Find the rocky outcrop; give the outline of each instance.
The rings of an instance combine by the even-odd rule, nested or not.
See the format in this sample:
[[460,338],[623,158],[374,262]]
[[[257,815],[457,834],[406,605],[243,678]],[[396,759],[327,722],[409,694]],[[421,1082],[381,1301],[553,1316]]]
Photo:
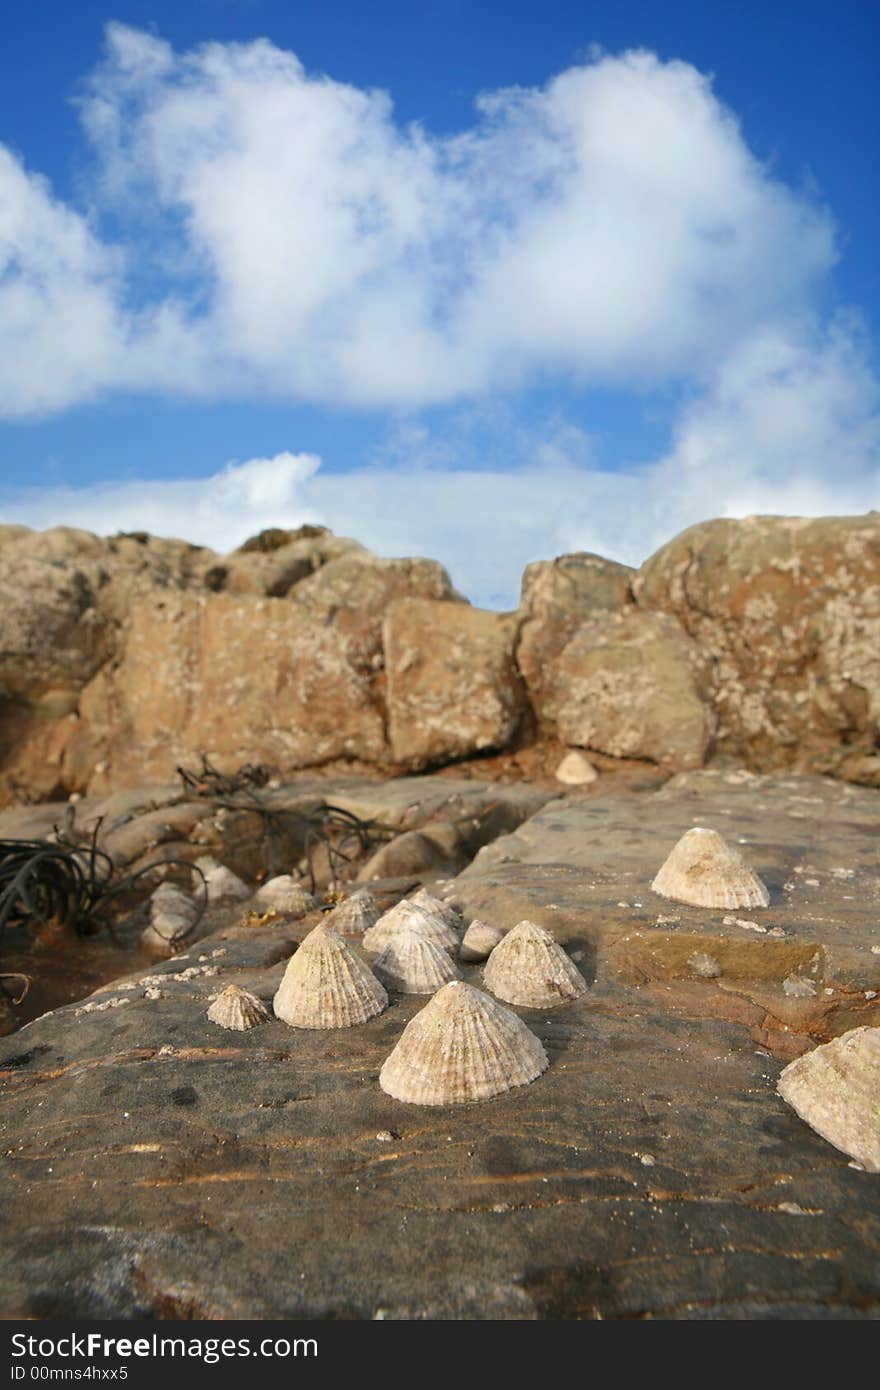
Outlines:
[[516,653],[518,662],[538,723],[551,734],[556,731],[549,686],[555,662],[580,625],[602,614],[616,612],[631,602],[630,585],[635,572],[628,567],[587,552],[564,555],[552,561],[531,563],[524,572],[519,612],[520,622]]
[[711,664],[710,695],[717,719],[716,748],[755,768],[791,767],[824,771],[880,786],[880,511],[861,517],[804,518],[754,517],[742,521],[718,520],[691,527],[648,559],[632,584],[641,608],[673,613]]
[[463,603],[467,602],[454,589],[447,571],[436,561],[418,558],[382,559],[365,553],[345,556],[331,561],[297,587],[294,597],[318,621],[333,626],[339,635],[354,666],[369,673],[383,669],[382,625],[390,604],[398,599],[407,598]]
[[261,598],[238,598],[232,595],[175,594],[162,601],[134,604],[124,649],[114,670],[102,674],[82,693],[80,736],[104,750],[105,775],[114,786],[169,777],[179,763],[192,764],[202,749],[217,766],[237,767],[256,758],[284,768],[306,767],[343,756],[379,763],[386,753],[383,719],[367,684],[348,659],[342,633],[317,621],[296,604]]
[[665,614],[628,611],[581,624],[545,677],[544,707],[565,743],[619,757],[644,758],[676,771],[702,766],[710,742],[714,723],[712,709],[702,696],[706,681],[705,665],[699,649],[676,620]]
[[394,759],[416,768],[510,745],[526,712],[525,693],[513,659],[516,617],[446,602],[404,599],[391,604],[383,629],[389,736]]

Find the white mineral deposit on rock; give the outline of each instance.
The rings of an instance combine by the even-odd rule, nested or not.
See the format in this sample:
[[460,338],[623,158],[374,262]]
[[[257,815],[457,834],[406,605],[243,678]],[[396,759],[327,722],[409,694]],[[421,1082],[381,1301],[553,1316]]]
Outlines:
[[551,933],[534,922],[523,920],[510,930],[492,952],[485,967],[483,979],[487,988],[499,998],[522,1007],[544,1008],[566,1003],[584,993],[587,987],[584,978]]
[[599,776],[595,767],[581,751],[573,750],[563,757],[556,769],[555,774],[555,779],[566,785],[586,785],[595,782]]
[[289,962],[273,1003],[275,1015],[290,1025],[303,1028],[326,1029],[356,1026],[381,1013],[388,1004],[388,997],[381,983],[339,934],[321,924],[308,934]]
[[505,934],[504,930],[486,923],[479,919],[474,919],[465,932],[458,955],[462,962],[471,963],[485,960],[499,943]]
[[765,886],[740,855],[715,830],[695,826],[683,835],[672,850],[651,885],[653,891],[664,897],[698,906],[729,909],[769,905],[769,895]]
[[343,935],[363,935],[380,920],[381,912],[374,896],[368,889],[362,889],[353,893],[331,911],[324,919],[324,924]]
[[432,994],[443,985],[452,980],[461,978],[461,971],[448,951],[412,931],[400,931],[392,936],[374,963],[374,972],[384,985],[405,993],[420,994]]
[[430,1001],[409,1023],[380,1071],[380,1087],[395,1099],[416,1104],[438,1106],[484,1100],[535,1080],[548,1066],[548,1058],[541,1042],[516,1015],[480,991],[463,982],[453,981],[439,990]]
[[814,1131],[871,1172],[880,1172],[880,1027],[858,1027],[794,1060],[781,1073],[777,1088],[780,1095]]
[[232,983],[224,989],[213,1001],[207,1011],[207,1017],[213,1022],[226,1029],[240,1031],[245,1031],[270,1019],[269,1011],[260,999],[252,993]]
[[801,998],[814,997],[817,993],[817,986],[815,982],[799,975],[792,974],[783,980],[782,988],[785,994],[790,997],[797,997]]
[[315,908],[316,902],[312,894],[307,891],[298,880],[291,875],[279,875],[264,882],[254,896],[254,907],[261,912],[270,909],[293,918],[302,917]]
[[701,978],[716,978],[722,976],[722,968],[717,958],[707,953],[697,952],[688,958],[688,964],[693,974]]

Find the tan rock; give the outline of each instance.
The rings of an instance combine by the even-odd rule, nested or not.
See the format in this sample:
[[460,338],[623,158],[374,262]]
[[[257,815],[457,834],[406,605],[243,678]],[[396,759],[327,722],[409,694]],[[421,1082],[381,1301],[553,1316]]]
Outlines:
[[553,667],[546,705],[565,742],[618,757],[645,758],[678,771],[702,765],[709,746],[713,727],[712,711],[699,694],[705,678],[698,650],[677,621],[666,615],[631,611],[582,624]]
[[237,767],[247,761],[261,761],[290,769],[348,756],[377,761],[385,751],[382,719],[365,684],[346,660],[343,642],[334,628],[321,626],[299,607],[282,600],[179,593],[133,607],[125,650],[110,680],[103,675],[84,693],[81,709],[91,728],[106,740],[109,758],[118,769],[119,783],[173,775],[177,764],[197,765],[197,753],[203,749],[218,767]]
[[404,599],[391,604],[383,629],[387,684],[386,691],[390,738],[394,759],[418,768],[432,762],[505,747],[512,741],[525,711],[525,694],[513,660],[514,616],[444,602]]
[[631,603],[630,584],[636,572],[628,567],[587,552],[562,555],[553,561],[531,563],[524,571],[519,613],[521,624],[516,653],[518,664],[539,722],[553,733],[554,723],[547,699],[547,678],[552,665],[582,623],[605,611],[617,611]]
[[374,671],[382,667],[382,624],[390,603],[399,598],[414,598],[463,603],[467,602],[455,590],[445,569],[436,561],[418,558],[384,559],[362,552],[331,560],[297,587],[293,597],[321,622],[332,622],[345,642],[349,657],[356,666]]
[[876,741],[880,727],[880,511],[861,517],[802,518],[768,517],[711,521],[688,529],[649,558],[632,584],[639,606],[674,613],[712,662],[709,692],[718,716],[717,749],[755,768],[790,767],[838,774],[880,784],[880,766],[876,766]]

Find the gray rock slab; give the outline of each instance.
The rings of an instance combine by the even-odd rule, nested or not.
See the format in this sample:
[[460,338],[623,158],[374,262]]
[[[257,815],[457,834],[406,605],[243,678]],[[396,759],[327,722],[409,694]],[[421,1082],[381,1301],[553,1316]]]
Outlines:
[[[880,1022],[878,1004],[866,996],[880,984],[880,909],[880,794],[820,776],[760,777],[741,772],[703,771],[677,776],[656,793],[559,800],[541,810],[512,833],[489,844],[455,880],[454,893],[466,914],[506,928],[527,917],[553,930],[559,939],[585,947],[598,971],[632,981],[690,975],[689,956],[703,952],[718,958],[725,981],[741,979],[781,982],[794,972],[814,979],[823,998],[825,990],[836,991],[847,1004],[864,1011],[858,1022]],[[770,889],[770,907],[733,911],[692,907],[655,895],[649,884],[680,835],[695,824],[716,829],[743,854]]]
[[156,997],[120,981],[87,1001],[110,1007],[70,1006],[42,1018],[0,1046],[4,1202],[0,1218],[0,1311],[5,1317],[476,1318],[874,1318],[880,1309],[880,1184],[813,1133],[774,1092],[780,1067],[734,1023],[671,1016],[647,991],[598,988],[552,1014],[520,1011],[549,1051],[549,1071],[529,1086],[481,1104],[441,1109],[405,1106],[380,1091],[377,1071],[422,1001],[394,995],[386,1012],[361,1028],[326,1033],[291,1029],[277,1020],[232,1037],[204,1017],[212,994],[235,982],[270,1000],[292,942],[256,931],[206,942],[151,972],[161,978]]

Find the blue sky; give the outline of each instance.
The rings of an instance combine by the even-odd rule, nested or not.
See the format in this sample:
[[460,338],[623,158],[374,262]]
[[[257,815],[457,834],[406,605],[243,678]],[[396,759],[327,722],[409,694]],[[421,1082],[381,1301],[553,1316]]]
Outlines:
[[82,525],[104,533],[139,526],[228,549],[261,526],[319,520],[385,554],[420,553],[442,559],[463,591],[486,606],[513,606],[523,564],[568,550],[589,548],[636,564],[681,527],[715,514],[858,512],[880,504],[877,362],[879,214],[876,187],[878,6],[808,0],[579,3],[272,3],[268,0],[98,4],[20,6],[0,22],[0,522]]

